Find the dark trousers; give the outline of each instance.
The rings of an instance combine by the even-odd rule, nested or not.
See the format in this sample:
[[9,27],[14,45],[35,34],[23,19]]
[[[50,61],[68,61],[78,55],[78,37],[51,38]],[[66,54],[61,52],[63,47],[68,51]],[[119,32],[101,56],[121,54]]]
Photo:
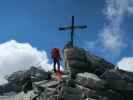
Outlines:
[[54,65],[54,71],[56,71],[56,63],[58,67],[58,71],[60,71],[60,60],[58,59],[53,59]]

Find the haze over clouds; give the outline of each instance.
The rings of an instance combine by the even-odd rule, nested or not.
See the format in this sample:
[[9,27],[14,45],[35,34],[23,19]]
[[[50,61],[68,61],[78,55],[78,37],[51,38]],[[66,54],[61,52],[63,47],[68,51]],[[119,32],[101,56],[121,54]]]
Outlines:
[[106,48],[104,49],[110,50],[114,52],[120,52],[125,45],[123,38],[123,30],[121,26],[122,26],[124,19],[125,16],[128,15],[132,15],[133,13],[133,0],[106,0],[106,9],[105,7],[104,12],[107,22],[105,22],[104,27],[102,33],[101,35],[100,33],[100,39],[102,43],[102,45]]
[[130,15],[128,16],[132,16],[133,14],[133,0],[106,0],[105,4],[105,8],[103,9],[103,13],[105,17],[106,20],[105,21],[103,24],[103,28],[98,35],[98,37],[97,41],[92,41],[86,42],[86,45],[90,48],[94,47],[92,48],[99,48],[97,47],[101,46],[100,49],[102,46],[102,51],[100,52],[109,52],[118,54],[122,51],[125,46],[126,48],[126,44],[123,38],[124,38],[124,34],[127,34],[124,32],[124,28],[122,28],[122,27],[124,20],[125,16]]
[[20,43],[14,40],[10,40],[12,41],[8,41],[4,43],[0,44],[0,84],[5,83],[3,82],[7,82],[6,81],[3,77],[8,74],[10,74],[16,71],[21,70],[27,69],[39,63],[39,62],[43,62],[40,65],[47,71],[52,69],[52,67],[49,63],[48,65],[48,60],[47,53],[45,51],[41,51],[34,47],[33,47],[28,43]]
[[[106,3],[106,8],[104,12],[105,13],[108,24],[105,23],[105,24],[103,31],[103,35],[102,33],[100,37],[101,37],[102,43],[105,48],[114,52],[120,53],[125,45],[125,42],[123,38],[124,34],[123,36],[123,28],[121,27],[123,23],[124,19],[124,17],[128,15],[131,16],[133,15],[133,0],[107,0]],[[133,72],[133,57],[123,57],[117,64],[117,65],[119,68],[124,70]]]

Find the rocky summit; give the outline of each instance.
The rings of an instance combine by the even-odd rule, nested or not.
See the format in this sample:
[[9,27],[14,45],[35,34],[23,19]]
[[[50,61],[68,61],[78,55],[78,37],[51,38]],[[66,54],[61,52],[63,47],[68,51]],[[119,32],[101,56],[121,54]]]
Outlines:
[[[133,73],[124,71],[118,69],[114,69],[115,65],[112,64],[101,58],[96,56],[89,52],[84,50],[85,49],[74,47],[67,47],[65,48],[64,49],[64,57],[65,67],[61,80],[57,80],[55,76],[56,75],[51,72],[46,72],[41,69],[34,67],[26,71],[22,71],[16,72],[6,78],[9,82],[8,86],[7,84],[5,85],[9,87],[14,86],[15,86],[15,88],[20,91],[18,91],[14,90],[17,92],[16,96],[16,100],[133,100]],[[27,84],[33,88],[31,88],[24,85]],[[12,88],[11,87],[10,91],[14,89]],[[30,81],[24,81],[26,80],[32,80]],[[29,77],[31,78],[26,78]],[[21,84],[24,83],[26,84]],[[31,83],[32,85],[29,84]]]
[[85,50],[81,48],[74,47],[72,48],[66,48],[65,47],[64,52],[65,66],[66,68],[71,70],[74,74],[82,72],[88,72],[95,73],[97,75],[101,75],[107,70],[112,69],[116,66],[106,61],[102,58],[96,56],[88,51],[85,51]]

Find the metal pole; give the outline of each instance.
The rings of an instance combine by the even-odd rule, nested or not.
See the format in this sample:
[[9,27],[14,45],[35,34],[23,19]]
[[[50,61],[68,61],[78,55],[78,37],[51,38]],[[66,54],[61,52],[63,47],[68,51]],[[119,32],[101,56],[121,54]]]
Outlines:
[[72,16],[72,20],[71,33],[71,42],[73,48],[74,42],[74,38],[73,40],[74,36],[74,16]]

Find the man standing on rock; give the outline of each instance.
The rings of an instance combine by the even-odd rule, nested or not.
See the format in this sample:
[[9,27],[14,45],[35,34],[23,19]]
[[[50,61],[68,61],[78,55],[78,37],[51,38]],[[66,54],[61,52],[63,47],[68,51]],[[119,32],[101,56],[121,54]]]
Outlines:
[[60,71],[60,62],[61,58],[60,53],[60,49],[58,48],[54,48],[53,47],[51,56],[53,60],[54,65],[53,63],[54,71],[55,73],[56,71],[56,65],[57,63],[59,73]]

